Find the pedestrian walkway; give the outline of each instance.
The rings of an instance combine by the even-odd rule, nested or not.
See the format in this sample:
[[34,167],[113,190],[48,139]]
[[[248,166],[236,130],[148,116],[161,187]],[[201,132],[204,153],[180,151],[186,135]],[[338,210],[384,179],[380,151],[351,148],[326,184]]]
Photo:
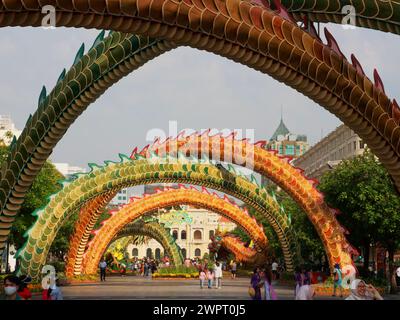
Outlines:
[[[214,288],[210,289],[206,288],[200,289],[198,280],[174,280],[146,279],[142,277],[129,277],[108,277],[106,282],[100,282],[70,285],[62,288],[63,295],[65,300],[88,299],[150,299],[154,300],[161,299],[167,299],[178,300],[183,299],[204,300],[208,299],[245,300],[249,300],[248,289],[250,279],[245,278],[229,279],[223,279],[222,285],[222,289],[218,290]],[[279,300],[294,300],[293,288],[281,286],[275,287]],[[316,300],[341,300],[341,298],[335,297],[316,297]]]

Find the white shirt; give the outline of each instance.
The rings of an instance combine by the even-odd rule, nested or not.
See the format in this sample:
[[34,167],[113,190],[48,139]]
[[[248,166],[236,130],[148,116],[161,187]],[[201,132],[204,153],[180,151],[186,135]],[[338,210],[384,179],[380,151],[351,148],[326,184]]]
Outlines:
[[214,272],[215,278],[222,278],[222,265],[216,266],[215,264],[214,268]]
[[396,271],[397,276],[400,277],[400,267],[398,267]]
[[277,271],[278,265],[279,264],[275,262],[273,263],[272,264],[272,269],[273,271]]
[[99,265],[100,267],[101,268],[106,268],[107,264],[104,260],[102,263],[101,261]]

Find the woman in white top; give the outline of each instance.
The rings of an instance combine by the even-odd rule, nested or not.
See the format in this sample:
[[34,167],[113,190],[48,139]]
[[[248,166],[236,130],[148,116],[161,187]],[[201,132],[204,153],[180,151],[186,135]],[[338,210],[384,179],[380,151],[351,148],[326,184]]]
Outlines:
[[344,300],[383,300],[382,296],[379,293],[371,284],[367,285],[363,280],[359,279],[356,279],[352,281],[350,288],[351,290],[351,294]]

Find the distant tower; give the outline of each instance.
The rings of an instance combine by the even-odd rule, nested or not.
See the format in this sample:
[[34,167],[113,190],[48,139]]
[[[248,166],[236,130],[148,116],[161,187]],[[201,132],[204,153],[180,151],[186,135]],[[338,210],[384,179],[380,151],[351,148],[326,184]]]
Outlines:
[[[294,134],[290,133],[289,129],[288,129],[283,120],[282,107],[281,110],[281,116],[280,123],[268,142],[265,147],[268,150],[276,150],[279,155],[292,157],[297,158],[304,154],[309,148],[306,135]],[[265,184],[268,180],[262,179],[262,183]]]

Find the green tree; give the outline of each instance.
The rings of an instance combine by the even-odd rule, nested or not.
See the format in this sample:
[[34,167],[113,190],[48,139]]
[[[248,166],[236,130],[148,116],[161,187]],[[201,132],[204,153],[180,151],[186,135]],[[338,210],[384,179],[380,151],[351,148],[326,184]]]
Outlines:
[[311,263],[318,259],[320,262],[325,254],[325,250],[321,240],[314,226],[305,212],[286,192],[281,190],[276,192],[277,201],[282,205],[286,213],[290,218],[291,223],[296,234],[296,237],[300,247],[300,252],[305,262]]
[[[36,219],[32,214],[35,210],[46,205],[50,196],[60,190],[62,185],[57,183],[65,178],[55,167],[49,160],[44,165],[27,193],[24,201],[12,227],[9,239],[10,243],[16,245],[14,246],[18,249],[22,247],[26,240],[23,236],[28,229],[32,226]],[[77,213],[72,215],[68,221],[61,227],[51,247],[50,252],[56,255],[61,259],[68,249],[69,239],[73,231],[73,226],[77,218]],[[0,141],[0,165],[7,159],[9,147],[2,141]]]
[[[292,199],[293,198],[271,181],[264,186],[270,194],[274,194],[279,204],[284,208],[285,212],[290,220],[296,234],[296,238],[300,248],[301,257],[309,264],[313,263],[317,258],[320,262],[325,255],[325,261],[327,261],[324,248],[320,238],[315,228],[302,208]],[[273,247],[278,257],[282,257],[282,252],[277,238],[271,226],[267,226],[263,223],[265,230],[270,230],[267,235],[274,234],[273,243]]]
[[48,201],[48,197],[61,189],[61,185],[57,183],[64,178],[56,169],[54,165],[49,162],[46,162],[36,178],[26,196],[21,208],[11,229],[10,240],[18,249],[24,244],[26,240],[23,236],[25,232],[29,229],[36,220],[36,217],[32,216],[32,213],[37,209],[46,205]]
[[351,232],[347,237],[353,245],[359,248],[363,248],[365,253],[363,271],[367,272],[369,261],[369,245],[380,243],[389,251],[389,264],[391,275],[394,270],[393,258],[395,250],[399,248],[400,220],[400,198],[386,170],[368,150],[363,155],[344,161],[332,171],[326,173],[322,178],[319,188],[325,195],[325,199],[328,204],[339,209],[343,213],[337,216],[340,223]]

